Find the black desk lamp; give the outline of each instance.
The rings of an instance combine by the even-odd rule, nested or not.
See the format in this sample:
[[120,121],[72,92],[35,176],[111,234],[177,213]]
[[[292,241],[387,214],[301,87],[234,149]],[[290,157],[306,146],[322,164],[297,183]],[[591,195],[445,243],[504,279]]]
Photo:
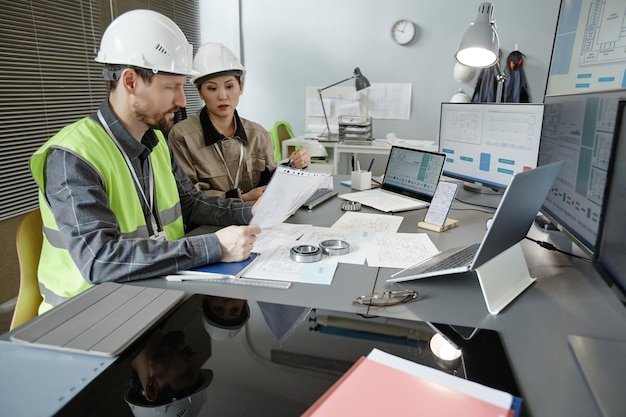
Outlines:
[[506,79],[506,75],[502,70],[499,63],[499,41],[497,32],[495,28],[495,20],[492,20],[493,6],[490,2],[480,4],[475,21],[467,30],[464,35],[455,54],[455,59],[462,64],[471,67],[485,68],[495,65],[498,74],[496,78],[497,80],[496,102],[500,103],[502,99],[503,84]]
[[[352,76],[327,86],[322,88],[318,89],[318,92],[320,99],[326,125],[327,135],[326,139],[330,141],[331,139],[331,132],[328,119],[323,100],[322,95],[322,91],[337,85],[354,78],[356,91],[360,91],[370,86],[370,83],[367,78],[363,75],[358,67],[355,68]],[[323,134],[319,136],[323,139]]]

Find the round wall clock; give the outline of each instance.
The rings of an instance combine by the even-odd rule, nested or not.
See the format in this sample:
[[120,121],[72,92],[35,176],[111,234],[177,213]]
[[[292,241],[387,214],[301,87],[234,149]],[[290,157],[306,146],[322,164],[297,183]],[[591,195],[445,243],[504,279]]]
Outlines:
[[394,23],[391,30],[392,37],[397,44],[402,45],[406,45],[412,41],[415,37],[416,33],[416,27],[415,23],[409,20],[405,19],[401,19]]

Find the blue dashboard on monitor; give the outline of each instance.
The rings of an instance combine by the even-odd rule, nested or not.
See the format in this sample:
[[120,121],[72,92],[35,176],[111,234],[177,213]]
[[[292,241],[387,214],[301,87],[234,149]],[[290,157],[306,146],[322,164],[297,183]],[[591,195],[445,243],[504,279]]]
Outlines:
[[497,189],[505,189],[513,174],[534,168],[537,166],[543,107],[542,103],[441,103],[439,142],[439,150],[446,155],[443,175],[486,186]]

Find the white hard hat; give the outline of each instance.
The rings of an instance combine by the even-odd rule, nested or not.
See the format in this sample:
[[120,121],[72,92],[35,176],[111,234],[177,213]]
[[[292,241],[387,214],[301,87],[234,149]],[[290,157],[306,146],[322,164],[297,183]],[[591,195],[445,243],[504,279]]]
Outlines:
[[461,89],[460,89],[448,100],[452,103],[470,103],[471,101],[470,97]]
[[184,75],[191,75],[193,50],[181,29],[169,18],[159,13],[149,10],[138,9],[124,13],[111,22],[103,34],[99,51],[95,60],[101,63],[134,66],[151,70],[155,73],[162,72]]
[[208,303],[209,299],[205,297],[200,307],[203,325],[205,329],[212,339],[218,341],[226,341],[230,339],[240,332],[241,328],[246,324],[250,317],[250,310],[247,302],[244,303],[241,313],[235,320],[227,320],[221,319],[213,314],[210,309]]
[[454,81],[466,83],[470,81],[473,77],[475,73],[475,69],[457,62],[454,67],[453,72]]
[[131,389],[126,392],[123,399],[126,401],[135,417],[150,417],[159,416],[170,417],[168,416],[177,417],[181,416],[188,417],[193,417],[198,416],[203,406],[206,402],[206,392],[213,378],[213,371],[200,368],[200,373],[202,380],[201,385],[190,394],[181,398],[177,398],[165,404],[153,404],[148,402],[141,396]]
[[220,43],[210,42],[202,45],[197,51],[193,61],[193,69],[191,81],[197,85],[201,85],[203,81],[214,76],[232,74],[243,78],[245,73],[245,69],[233,52]]

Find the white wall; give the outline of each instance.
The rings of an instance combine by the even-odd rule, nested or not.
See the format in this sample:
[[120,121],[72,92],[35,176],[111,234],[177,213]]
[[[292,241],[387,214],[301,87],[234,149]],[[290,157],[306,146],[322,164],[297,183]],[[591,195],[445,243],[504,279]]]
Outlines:
[[[470,97],[477,77],[466,84],[457,83],[452,76],[455,61],[453,55],[465,30],[474,19],[481,1],[453,0],[240,0],[242,58],[247,69],[245,90],[239,105],[239,111],[242,116],[260,123],[269,129],[277,119],[291,122],[295,135],[305,132],[305,86],[324,86],[350,76],[357,65],[371,82],[390,82],[411,83],[413,87],[411,120],[374,120],[374,135],[383,138],[389,131],[407,139],[433,139],[437,137],[440,103],[448,100],[461,86]],[[524,67],[532,102],[542,102],[545,88],[560,0],[492,0],[503,56],[502,63],[517,44],[525,56]],[[203,0],[209,3],[213,11],[211,19],[227,22],[226,29],[217,24],[209,27],[204,42],[219,36],[235,36],[237,29],[228,15],[236,1],[228,2]],[[398,46],[391,41],[390,30],[392,23],[401,18],[412,19],[419,27],[418,39],[408,46]]]
[[208,42],[219,42],[225,45],[234,52],[237,56],[241,57],[240,42],[240,9],[238,0],[231,0],[227,1],[219,0],[200,0],[200,8],[201,44]]

